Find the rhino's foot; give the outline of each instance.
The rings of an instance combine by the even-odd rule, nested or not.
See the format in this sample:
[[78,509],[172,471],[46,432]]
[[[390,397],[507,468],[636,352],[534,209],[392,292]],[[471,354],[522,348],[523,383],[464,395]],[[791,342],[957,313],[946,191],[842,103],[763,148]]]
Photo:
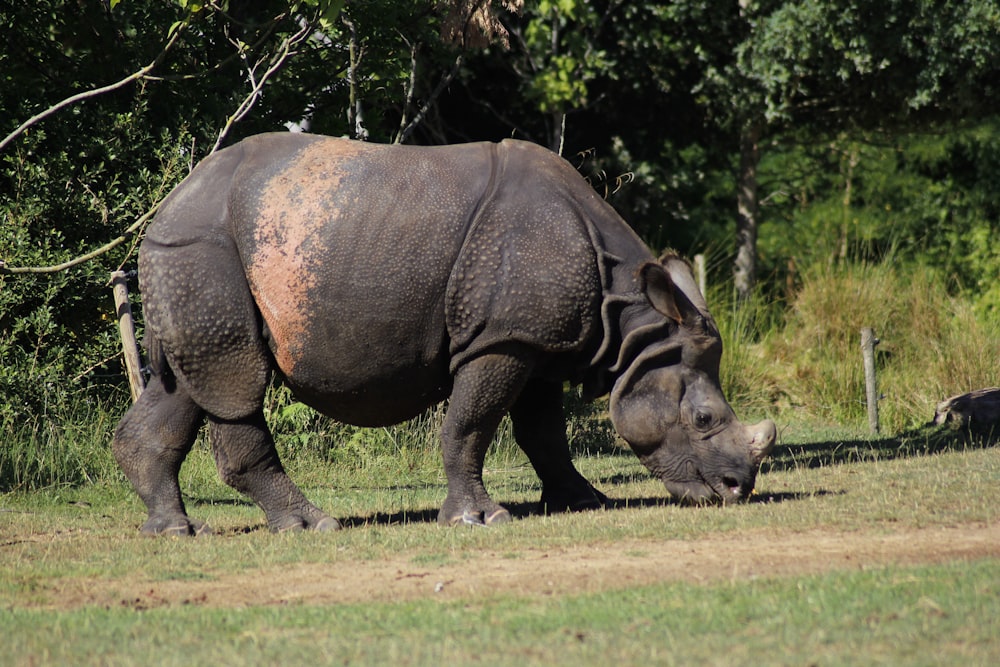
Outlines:
[[307,516],[296,514],[289,514],[269,524],[270,530],[275,533],[292,532],[307,530],[322,532],[339,531],[342,527],[340,522],[329,516],[318,512]]
[[488,511],[464,509],[460,512],[447,512],[444,508],[438,513],[438,524],[453,526],[459,525],[486,526],[498,525],[512,521],[512,516],[509,511],[504,508],[498,506]]
[[181,515],[181,516],[162,517],[156,518],[150,517],[139,530],[142,534],[150,536],[162,536],[179,537],[211,535],[213,531],[207,523]]
[[543,514],[557,513],[570,511],[575,512],[601,509],[611,503],[607,497],[588,483],[586,489],[577,489],[572,492],[568,492],[564,489],[551,492],[547,489],[543,489],[540,505],[540,509]]

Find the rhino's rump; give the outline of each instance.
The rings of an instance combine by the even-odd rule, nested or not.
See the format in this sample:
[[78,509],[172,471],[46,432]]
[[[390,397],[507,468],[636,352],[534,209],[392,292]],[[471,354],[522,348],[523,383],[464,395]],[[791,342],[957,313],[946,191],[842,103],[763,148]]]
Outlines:
[[[444,289],[462,237],[462,221],[454,215],[440,216],[440,207],[431,198],[418,196],[421,180],[434,176],[414,163],[409,177],[391,183],[385,146],[370,146],[324,138],[302,140],[284,135],[269,135],[248,146],[230,198],[231,225],[254,299],[258,304],[277,368],[302,399],[346,421],[370,423],[375,417],[362,413],[375,411],[379,421],[397,421],[439,399],[447,379],[447,363],[441,358],[444,345],[443,305]],[[292,142],[293,152],[273,168],[275,144],[282,148]],[[468,199],[453,208],[473,206]],[[400,382],[406,382],[406,392],[400,392]]]

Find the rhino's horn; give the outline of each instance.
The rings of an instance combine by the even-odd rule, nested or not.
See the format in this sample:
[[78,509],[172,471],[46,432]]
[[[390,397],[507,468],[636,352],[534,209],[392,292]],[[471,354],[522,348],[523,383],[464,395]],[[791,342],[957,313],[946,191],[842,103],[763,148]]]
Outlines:
[[776,426],[772,420],[768,419],[747,427],[750,443],[749,445],[751,457],[755,464],[759,465],[770,453],[774,448],[776,441]]

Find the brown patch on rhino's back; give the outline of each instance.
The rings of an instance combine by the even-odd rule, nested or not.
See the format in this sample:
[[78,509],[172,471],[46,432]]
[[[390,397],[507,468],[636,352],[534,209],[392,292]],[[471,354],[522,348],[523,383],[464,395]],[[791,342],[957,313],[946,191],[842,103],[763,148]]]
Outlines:
[[276,361],[283,373],[290,376],[305,349],[308,329],[310,292],[317,287],[316,269],[323,258],[319,249],[309,247],[320,231],[343,214],[346,203],[338,198],[338,191],[345,177],[351,173],[350,163],[360,155],[376,148],[348,140],[325,138],[308,144],[291,158],[285,167],[268,179],[259,197],[253,225],[253,249],[247,265],[247,274],[251,289],[272,338],[271,342]]

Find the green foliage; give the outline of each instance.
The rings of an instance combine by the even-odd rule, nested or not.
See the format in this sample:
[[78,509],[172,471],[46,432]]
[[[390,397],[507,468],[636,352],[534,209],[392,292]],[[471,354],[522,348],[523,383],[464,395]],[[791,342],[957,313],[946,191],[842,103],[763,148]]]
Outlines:
[[[97,149],[88,146],[75,156],[62,151],[52,154],[45,153],[46,131],[33,131],[25,144],[6,157],[9,197],[0,198],[0,256],[22,265],[42,266],[67,260],[121,233],[118,221],[135,219],[180,178],[187,161],[168,135],[154,136],[143,126],[140,114],[115,117],[116,139],[101,145],[102,156],[90,161]],[[113,303],[108,285],[108,274],[134,250],[133,242],[100,259],[63,273],[29,276],[0,276],[0,363],[7,371],[0,378],[0,394],[18,399],[0,403],[0,420],[19,420],[36,413],[72,409],[71,396],[92,386],[121,383],[121,372]],[[149,152],[122,172],[114,166],[138,156],[133,147],[144,146]],[[64,183],[65,191],[52,193],[51,183]],[[88,224],[60,224],[56,221],[87,220]]]
[[616,79],[615,62],[606,49],[595,48],[595,37],[601,28],[602,16],[595,4],[578,0],[541,1],[537,8],[537,17],[531,16],[524,31],[524,44],[528,58],[536,72],[529,85],[528,97],[535,100],[542,113],[562,113],[584,107],[589,103],[589,84],[599,77]]
[[951,110],[991,110],[983,104],[997,91],[991,63],[1000,47],[1000,7],[995,0],[948,1],[924,0],[841,0],[817,3],[780,0],[748,4],[745,37],[734,50],[736,61],[714,72],[712,82],[719,90],[746,91],[745,108],[735,111],[737,119],[763,115],[771,123],[826,121],[827,126],[840,123],[870,125],[897,121],[915,112]]
[[799,267],[846,261],[881,261],[932,265],[949,293],[969,296],[982,319],[997,321],[1000,311],[996,276],[1000,270],[1000,246],[993,241],[1000,236],[1000,208],[990,186],[1000,178],[1000,129],[995,118],[982,123],[930,133],[896,136],[873,135],[864,140],[843,137],[828,144],[780,147],[766,155],[761,166],[761,182],[768,201],[765,210],[772,222],[762,229],[759,245],[764,266],[778,279],[769,288],[774,295],[784,283],[794,284]]

